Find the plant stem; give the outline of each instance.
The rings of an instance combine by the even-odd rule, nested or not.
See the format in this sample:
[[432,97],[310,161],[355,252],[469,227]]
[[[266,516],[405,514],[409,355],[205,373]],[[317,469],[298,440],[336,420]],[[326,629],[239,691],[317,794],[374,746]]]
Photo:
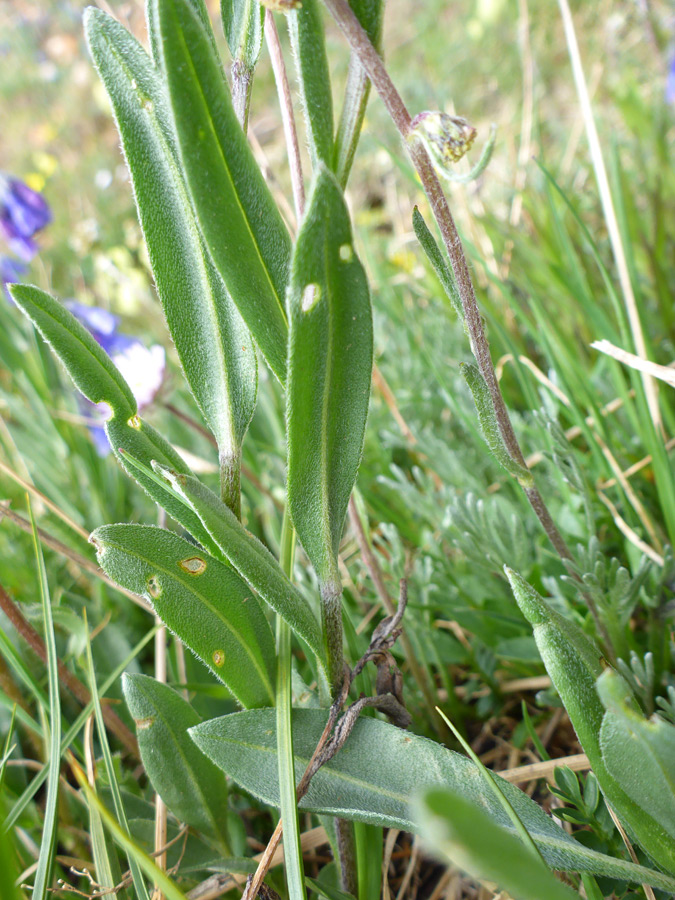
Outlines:
[[[281,820],[284,824],[284,843],[286,878],[290,900],[306,900],[299,828],[296,793],[295,764],[292,729],[292,656],[290,627],[281,617],[277,615],[277,649],[276,726]],[[286,504],[282,522],[280,566],[288,576],[292,577],[296,538],[288,508]]]
[[245,134],[247,130],[248,123],[250,100],[253,78],[253,69],[248,66],[241,60],[235,59],[231,67],[232,87],[232,99],[235,112]]
[[219,453],[221,499],[239,520],[241,516],[241,446],[233,453]]
[[[514,431],[496,378],[489,348],[462,244],[444,193],[426,149],[411,131],[411,118],[380,57],[346,0],[324,0],[325,4],[349,42],[351,48],[358,56],[402,137],[411,159],[418,173],[443,239],[455,277],[469,334],[472,351],[489,391],[499,429],[506,447],[513,460],[526,468],[525,461]],[[533,485],[524,491],[545,532],[561,558],[570,560],[573,556],[555,525],[537,488]]]

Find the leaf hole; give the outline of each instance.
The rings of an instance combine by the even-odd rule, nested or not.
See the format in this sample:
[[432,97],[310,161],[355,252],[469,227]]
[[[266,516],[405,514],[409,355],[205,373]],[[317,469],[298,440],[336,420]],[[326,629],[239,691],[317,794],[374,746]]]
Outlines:
[[347,243],[344,244],[339,247],[339,255],[341,260],[345,262],[349,262],[352,258],[353,254],[353,250],[351,245]]
[[319,301],[321,294],[321,290],[318,284],[313,283],[306,285],[302,293],[301,306],[302,312],[306,313],[310,312]]
[[205,560],[197,556],[195,556],[180,561],[178,563],[181,569],[188,574],[196,576],[201,575],[205,570],[207,565]]
[[157,598],[161,596],[162,590],[157,575],[153,575],[148,578],[147,583],[148,592],[153,599]]
[[127,424],[132,428],[137,429],[137,430],[141,428],[141,419],[139,415],[134,415],[128,420]]
[[220,669],[224,665],[225,659],[225,655],[224,650],[220,649],[214,651],[212,655],[213,664]]

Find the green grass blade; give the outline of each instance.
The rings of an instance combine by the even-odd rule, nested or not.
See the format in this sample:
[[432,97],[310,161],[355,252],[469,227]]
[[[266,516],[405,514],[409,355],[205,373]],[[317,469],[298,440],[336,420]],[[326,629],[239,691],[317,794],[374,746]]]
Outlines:
[[32,895],[35,900],[45,900],[49,895],[57,839],[59,784],[61,757],[60,747],[61,741],[61,714],[59,690],[58,662],[49,589],[42,551],[30,502],[27,497],[31,524],[43,614],[44,637],[47,653],[47,665],[49,692],[49,740],[47,770],[47,794],[40,850]]

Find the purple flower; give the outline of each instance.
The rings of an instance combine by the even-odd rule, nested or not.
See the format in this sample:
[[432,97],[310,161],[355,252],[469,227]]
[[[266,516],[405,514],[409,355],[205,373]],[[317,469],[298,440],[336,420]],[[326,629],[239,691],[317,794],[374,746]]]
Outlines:
[[668,72],[665,90],[665,102],[671,104],[675,104],[675,55],[674,55]]
[[37,246],[31,238],[51,221],[52,216],[48,205],[42,196],[18,180],[0,174],[0,230],[12,251],[23,260],[27,262],[31,260],[37,251]]
[[[139,340],[118,332],[119,318],[106,310],[69,300],[65,305],[86,327],[111,358],[129,385],[137,401],[139,412],[152,403],[162,384],[165,370],[166,358],[164,348],[157,344],[147,347]],[[103,423],[109,416],[110,411],[106,403],[94,404],[84,401],[83,411],[88,418]],[[99,455],[106,455],[110,450],[102,424],[88,424],[88,426]]]
[[17,282],[25,272],[27,268],[25,265],[12,257],[2,256],[0,259],[0,283],[5,284]]

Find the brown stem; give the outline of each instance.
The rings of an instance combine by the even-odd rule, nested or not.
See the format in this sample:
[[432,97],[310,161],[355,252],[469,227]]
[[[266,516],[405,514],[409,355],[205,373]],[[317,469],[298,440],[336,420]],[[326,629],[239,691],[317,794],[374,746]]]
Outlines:
[[289,160],[289,164],[296,214],[299,223],[304,210],[305,200],[303,176],[299,146],[288,79],[281,49],[278,33],[273,15],[270,10],[266,8],[265,15],[265,36],[271,60],[279,97],[282,120]]
[[[16,630],[46,665],[47,653],[45,645],[41,637],[25,618],[4,588],[0,584],[0,607]],[[135,758],[140,758],[138,747],[135,737],[113,710],[103,704],[102,709],[104,721],[110,730]],[[87,706],[91,700],[90,692],[70,671],[61,660],[57,660],[59,682],[66,687],[82,706]]]
[[[453,271],[461,301],[473,354],[489,391],[495,415],[503,441],[512,459],[521,466],[527,468],[524,457],[513,428],[494,370],[489,347],[469,270],[461,241],[445,196],[427,151],[411,130],[411,118],[379,55],[346,0],[323,0],[347,39],[353,52],[357,54],[404,141],[406,148],[419,176],[440,230]],[[561,559],[573,560],[572,554],[555,524],[537,487],[532,483],[524,487],[525,494],[542,527]],[[585,600],[599,630],[611,651],[611,642],[592,599],[584,594]]]

